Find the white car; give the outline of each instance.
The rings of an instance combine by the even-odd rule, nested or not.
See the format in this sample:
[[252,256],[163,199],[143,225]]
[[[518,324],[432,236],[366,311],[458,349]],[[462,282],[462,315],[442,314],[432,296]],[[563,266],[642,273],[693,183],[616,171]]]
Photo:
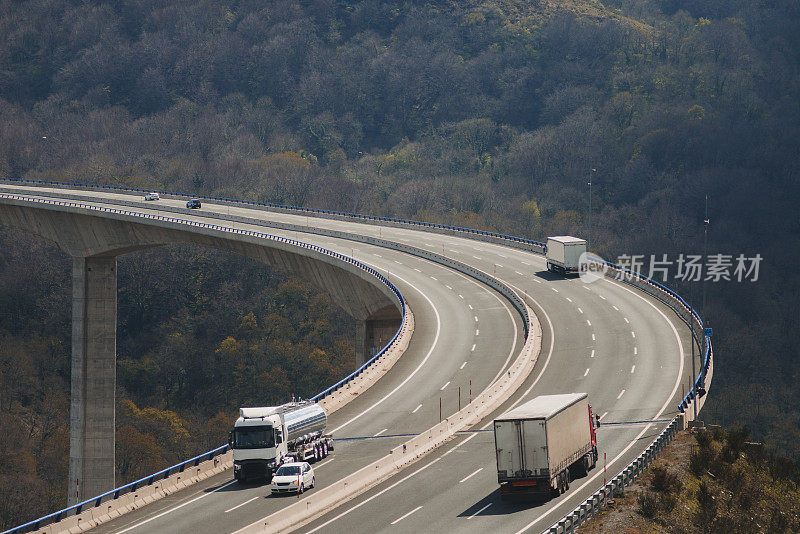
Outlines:
[[313,469],[309,463],[305,462],[290,462],[280,466],[273,476],[271,484],[271,493],[273,494],[298,492],[298,494],[302,494],[305,489],[314,487],[315,483],[315,478]]
[[159,200],[160,198],[159,193],[155,192],[150,192],[145,195],[144,198],[145,201],[152,201]]

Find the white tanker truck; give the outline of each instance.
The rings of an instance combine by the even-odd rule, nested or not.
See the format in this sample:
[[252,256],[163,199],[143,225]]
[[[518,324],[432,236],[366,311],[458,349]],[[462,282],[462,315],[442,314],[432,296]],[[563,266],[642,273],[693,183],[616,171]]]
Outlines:
[[323,434],[326,426],[327,417],[323,409],[315,403],[307,401],[288,403],[280,406],[264,407],[240,408],[240,414],[229,436],[229,445],[233,451],[234,465],[234,478],[242,482],[252,479],[263,479],[270,480],[275,471],[283,463],[289,461],[315,461],[324,458],[334,449],[332,436]]

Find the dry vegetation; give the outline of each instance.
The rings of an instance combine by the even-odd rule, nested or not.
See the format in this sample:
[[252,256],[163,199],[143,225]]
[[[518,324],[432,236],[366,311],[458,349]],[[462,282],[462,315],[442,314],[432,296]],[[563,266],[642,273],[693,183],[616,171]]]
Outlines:
[[579,529],[582,534],[593,534],[603,532],[675,534],[705,533],[724,534],[781,534],[800,531],[800,473],[797,462],[764,451],[763,445],[746,443],[747,433],[739,429],[725,431],[717,427],[711,430],[681,432],[652,466],[610,506]]

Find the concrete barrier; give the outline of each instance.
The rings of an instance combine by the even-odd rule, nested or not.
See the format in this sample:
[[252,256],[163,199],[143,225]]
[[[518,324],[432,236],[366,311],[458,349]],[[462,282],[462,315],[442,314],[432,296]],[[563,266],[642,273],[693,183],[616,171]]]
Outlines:
[[508,371],[461,410],[419,435],[392,449],[389,454],[332,485],[320,489],[313,494],[237,532],[237,534],[247,534],[267,531],[273,533],[289,532],[317,518],[330,510],[355,497],[390,477],[448,441],[458,432],[474,425],[508,399],[521,385],[533,369],[541,349],[542,332],[540,324],[532,310],[528,308],[528,337],[522,350]]

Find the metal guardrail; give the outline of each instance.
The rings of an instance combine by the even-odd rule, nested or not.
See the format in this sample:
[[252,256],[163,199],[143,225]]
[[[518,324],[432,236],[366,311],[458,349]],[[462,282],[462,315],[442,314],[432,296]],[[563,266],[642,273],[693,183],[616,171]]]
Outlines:
[[158,481],[163,480],[176,473],[183,472],[188,467],[197,466],[203,461],[210,460],[217,456],[225,453],[228,449],[228,444],[222,446],[143,478],[82,502],[72,506],[37,519],[3,532],[2,534],[14,534],[36,530],[49,524],[57,522],[71,515],[80,514],[84,508],[97,507],[106,502],[121,496],[144,486],[151,485]]
[[[62,206],[116,214],[180,224],[259,238],[284,243],[302,248],[309,249],[355,266],[365,271],[387,286],[398,299],[403,313],[401,324],[405,319],[405,301],[399,290],[385,276],[375,269],[353,258],[317,246],[287,238],[249,230],[241,230],[218,225],[159,215],[143,214],[135,211],[101,207],[89,204],[45,199],[31,199],[22,195],[0,193],[0,198],[15,200],[31,203]],[[82,502],[5,531],[1,534],[16,534],[38,529],[51,523],[59,521],[71,515],[79,514],[86,508],[99,506],[103,503],[135,490],[146,485],[150,485],[175,473],[183,471],[188,466],[197,465],[202,461],[211,459],[228,451],[227,444],[143,478]],[[354,372],[332,386],[314,396],[312,400],[317,401],[325,397],[363,372],[393,346],[400,333],[399,329],[390,342]]]
[[388,217],[374,216],[320,209],[299,207],[263,202],[212,196],[208,195],[197,195],[163,190],[135,188],[122,186],[94,184],[14,178],[0,178],[0,181],[48,186],[79,188],[92,190],[96,189],[143,194],[150,192],[157,192],[161,195],[166,195],[185,198],[194,198],[245,206],[264,208],[275,211],[311,215],[318,217],[350,220],[355,221],[422,228],[433,232],[462,234],[475,238],[481,238],[526,246],[525,250],[542,251],[547,247],[544,243],[508,235],[463,227]]
[[588,520],[599,510],[606,506],[613,498],[615,493],[622,491],[636,479],[658,456],[683,426],[683,415],[679,415],[674,418],[653,443],[609,482],[588,498],[571,512],[548,529],[542,534],[558,534],[573,533],[575,528]]
[[[257,207],[283,212],[307,214],[319,217],[350,220],[376,224],[396,225],[441,233],[462,234],[467,237],[505,244],[509,246],[541,254],[545,253],[546,247],[543,243],[507,235],[460,227],[385,217],[380,217],[309,208],[303,208],[251,201],[164,191],[157,191],[161,194],[189,198],[200,198],[233,204]],[[678,407],[680,413],[666,429],[673,429],[666,439],[664,431],[651,446],[607,485],[596,493],[575,511],[552,527],[557,529],[562,522],[569,521],[572,530],[571,517],[583,507],[593,512],[592,503],[601,501],[595,499],[601,492],[604,505],[607,493],[613,495],[615,481],[619,479],[623,486],[633,467],[637,476],[643,468],[640,463],[645,460],[648,465],[677,431],[675,425],[682,420],[684,411],[696,397],[698,388],[703,387],[713,353],[710,336],[703,336],[704,354],[701,370],[695,382]],[[693,330],[703,331],[703,323],[698,313],[675,291],[639,273],[611,262],[604,263],[617,273],[616,278],[640,288],[672,308]],[[154,190],[118,186],[85,184],[66,182],[7,178],[2,181],[48,186],[111,190],[125,192],[147,193]],[[315,396],[312,400],[319,400],[353,378],[381,355],[381,351],[361,368],[338,383]],[[397,339],[397,333],[385,350]],[[1,534],[21,532],[16,529]],[[654,449],[655,444],[663,443]],[[583,517],[588,518],[586,514],[584,510]]]

